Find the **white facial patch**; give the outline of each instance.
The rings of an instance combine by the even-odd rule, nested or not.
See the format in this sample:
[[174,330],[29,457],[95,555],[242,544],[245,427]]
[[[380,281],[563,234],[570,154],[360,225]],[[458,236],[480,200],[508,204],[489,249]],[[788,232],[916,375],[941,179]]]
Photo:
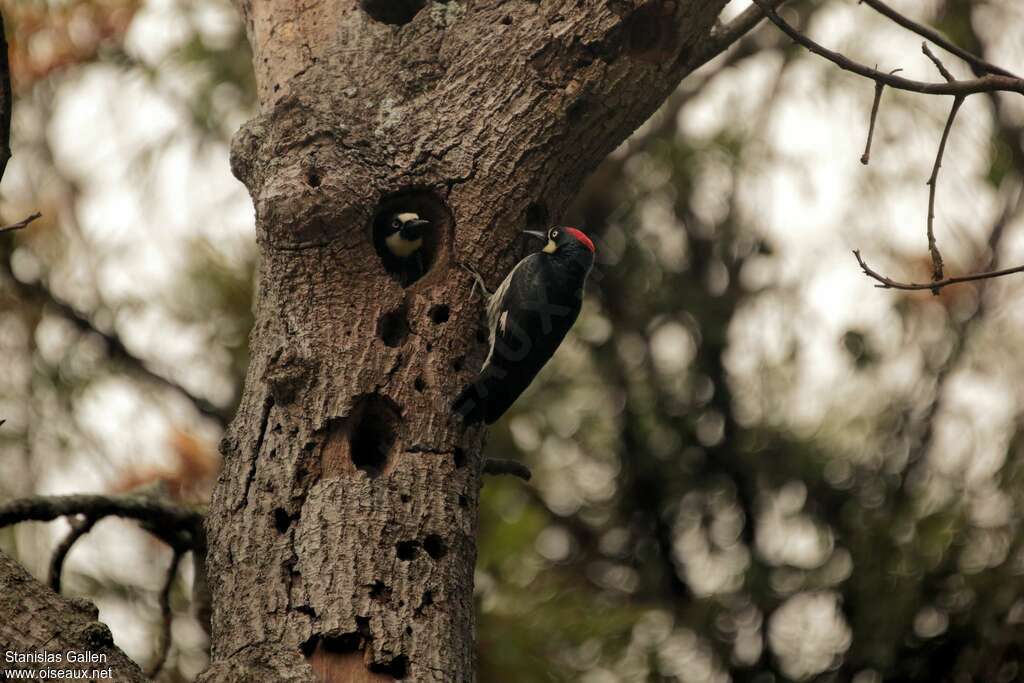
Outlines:
[[403,224],[414,220],[418,220],[419,218],[418,214],[414,213],[402,213],[397,215],[397,219],[403,223]]
[[388,248],[394,255],[402,258],[406,258],[421,248],[423,242],[422,238],[411,240],[404,239],[399,232],[395,232],[387,237],[385,241]]

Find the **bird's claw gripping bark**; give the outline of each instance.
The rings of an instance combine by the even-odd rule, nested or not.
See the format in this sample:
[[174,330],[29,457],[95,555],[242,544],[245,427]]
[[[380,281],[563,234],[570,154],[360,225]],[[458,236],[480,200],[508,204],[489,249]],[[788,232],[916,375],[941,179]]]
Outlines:
[[486,300],[490,300],[494,294],[488,290],[482,276],[471,266],[461,262],[459,265],[472,275],[475,281],[474,283],[473,290],[474,291],[479,287],[483,294]]

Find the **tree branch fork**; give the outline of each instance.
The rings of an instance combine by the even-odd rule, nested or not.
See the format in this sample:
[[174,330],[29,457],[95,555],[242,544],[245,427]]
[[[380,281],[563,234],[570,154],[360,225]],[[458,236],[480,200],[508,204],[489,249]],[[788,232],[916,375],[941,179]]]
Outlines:
[[879,0],[860,0],[870,7],[899,25],[921,36],[935,45],[967,62],[976,75],[974,79],[958,80],[928,46],[928,42],[922,42],[922,52],[933,64],[943,78],[943,82],[928,82],[911,79],[896,75],[901,69],[884,72],[857,62],[814,41],[781,18],[775,10],[775,3],[764,0],[753,0],[755,6],[792,40],[842,69],[873,81],[875,86],[864,153],[859,161],[866,166],[869,162],[873,136],[883,91],[886,86],[920,94],[952,96],[953,100],[941,135],[931,173],[926,184],[928,188],[928,211],[926,221],[927,245],[932,264],[932,277],[929,283],[901,282],[877,272],[868,266],[858,249],[852,252],[865,275],[877,281],[879,288],[909,290],[929,290],[936,296],[943,287],[972,281],[989,279],[1024,272],[1024,265],[952,277],[945,276],[943,259],[934,231],[935,209],[939,175],[951,130],[962,105],[968,96],[983,93],[1003,92],[1024,94],[1024,79],[958,47],[936,31],[911,20]]
[[205,567],[206,542],[203,515],[198,511],[153,497],[140,495],[98,495],[78,494],[59,496],[33,496],[14,501],[0,507],[0,528],[24,522],[47,522],[63,517],[68,518],[71,528],[54,550],[49,567],[48,578],[49,587],[59,594],[64,563],[72,547],[102,519],[113,517],[136,520],[148,532],[170,546],[173,554],[159,597],[162,625],[156,658],[147,671],[147,676],[156,677],[166,662],[171,644],[170,626],[173,614],[170,605],[170,595],[181,557],[187,552],[192,552],[196,568],[194,596],[202,614],[202,605],[210,599],[206,594]]

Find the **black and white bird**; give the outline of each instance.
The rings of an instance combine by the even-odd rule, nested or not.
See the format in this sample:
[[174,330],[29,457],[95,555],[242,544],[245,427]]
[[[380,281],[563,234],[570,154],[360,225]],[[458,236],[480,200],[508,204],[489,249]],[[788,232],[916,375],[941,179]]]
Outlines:
[[470,424],[482,421],[491,424],[501,417],[529,385],[557,349],[577,318],[581,308],[584,284],[594,262],[595,245],[583,232],[571,227],[554,227],[546,232],[524,231],[530,235],[548,240],[544,249],[521,260],[490,297],[487,314],[490,337],[490,352],[477,379],[460,393],[454,404],[454,411]]
[[381,257],[387,270],[399,276],[404,286],[424,275],[424,264],[422,252],[425,228],[431,223],[413,212],[385,213],[377,217],[374,227],[374,242],[376,250]]

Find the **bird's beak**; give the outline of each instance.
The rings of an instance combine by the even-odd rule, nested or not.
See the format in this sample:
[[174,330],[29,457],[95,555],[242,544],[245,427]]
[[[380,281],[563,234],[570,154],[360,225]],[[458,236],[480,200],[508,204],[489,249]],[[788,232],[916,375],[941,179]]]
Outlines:
[[423,219],[417,219],[407,224],[411,227],[418,228],[424,227],[430,225],[430,221]]
[[524,230],[523,234],[529,235],[546,241],[548,238],[546,233],[541,231]]

